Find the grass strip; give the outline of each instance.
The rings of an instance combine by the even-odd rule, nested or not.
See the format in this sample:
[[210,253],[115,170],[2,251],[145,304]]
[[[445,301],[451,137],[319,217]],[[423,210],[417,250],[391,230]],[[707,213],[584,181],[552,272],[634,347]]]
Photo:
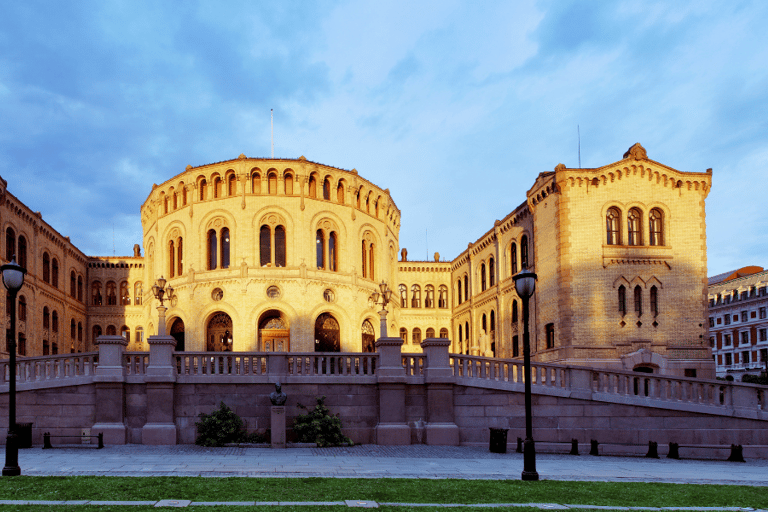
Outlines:
[[[492,503],[561,503],[604,506],[629,506],[746,507],[768,509],[768,487],[656,483],[555,481],[523,482],[519,480],[338,479],[332,478],[272,478],[138,477],[74,476],[20,476],[0,478],[0,499],[136,501],[170,499],[188,499],[196,501],[338,501],[350,499],[397,503],[448,503],[469,504]],[[331,512],[328,506],[317,509]],[[398,507],[391,510],[405,511]]]

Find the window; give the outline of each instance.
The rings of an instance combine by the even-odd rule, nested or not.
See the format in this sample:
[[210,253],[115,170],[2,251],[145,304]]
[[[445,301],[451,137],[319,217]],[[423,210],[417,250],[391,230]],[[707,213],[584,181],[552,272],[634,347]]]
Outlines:
[[621,213],[619,209],[614,206],[607,211],[606,218],[607,241],[607,245],[621,245],[621,233],[620,229]]
[[252,172],[251,177],[251,194],[260,194],[261,190],[261,175],[257,172]]
[[748,364],[750,361],[750,352],[748,351],[742,351],[741,355],[742,363],[744,364]]
[[[328,239],[328,258],[329,270],[334,271],[338,271],[337,240],[337,234],[334,232],[330,232]],[[371,257],[372,260],[372,254]]]
[[9,227],[6,231],[6,258],[9,262],[13,259],[16,254],[16,238],[15,231]]
[[485,291],[486,289],[486,267],[485,263],[482,263],[480,269],[481,287],[481,291]]
[[710,328],[715,327],[714,317],[709,317],[709,326]]
[[58,320],[58,315],[57,311],[53,310],[51,317],[51,328],[54,333],[58,332],[59,323]]
[[443,309],[448,309],[447,299],[448,289],[446,285],[441,285],[438,290],[438,308]]
[[228,178],[228,196],[235,196],[236,192],[236,177],[234,174],[230,174]]
[[658,306],[658,290],[656,286],[652,286],[650,290],[650,311],[654,318],[658,316],[659,309]]
[[76,296],[77,280],[74,270],[72,270],[70,274],[70,296],[73,298],[77,297]]
[[622,316],[626,315],[626,289],[624,285],[620,285],[618,292],[618,308],[619,312]]
[[230,242],[229,229],[226,227],[221,230],[221,268],[225,269],[230,267]]
[[642,245],[642,212],[637,208],[633,208],[629,210],[627,219],[628,223],[628,227],[629,245],[634,246],[638,246]]
[[309,180],[309,197],[312,198],[316,198],[317,196],[317,185],[316,176],[312,175]]
[[418,328],[414,328],[412,331],[412,342],[415,346],[415,344],[420,344],[421,342],[421,330]]
[[135,331],[135,337],[134,339],[139,348],[142,348],[142,345],[144,340],[144,336],[143,327],[137,327]]
[[494,259],[492,256],[489,260],[489,286],[492,286],[491,287],[495,285],[495,264]]
[[323,199],[326,200],[330,200],[330,191],[331,187],[330,186],[330,182],[329,178],[326,178],[323,183]]
[[96,306],[100,306],[103,304],[101,288],[101,283],[98,281],[94,281],[92,284],[92,305]]
[[724,343],[723,341],[724,346],[731,346],[731,335],[729,334],[725,334],[724,337]]
[[408,306],[407,293],[407,286],[404,284],[400,284],[399,286],[400,300],[400,304],[402,308],[407,308]]
[[520,245],[521,255],[521,263],[522,267],[527,269],[529,266],[529,256],[528,239],[527,235],[523,235],[521,239]]
[[[324,251],[325,241],[324,234],[322,230],[318,229],[316,233],[316,264],[318,269],[324,269],[325,267]],[[363,258],[364,262],[365,264],[365,258]]]
[[92,329],[92,343],[96,344],[95,343],[97,340],[102,334],[102,330],[100,326],[98,325],[94,325]]
[[344,196],[344,186],[342,181],[339,181],[337,188],[336,194],[337,196],[337,201],[340,205],[345,203]]
[[130,329],[126,326],[125,325],[121,327],[120,334],[127,342],[130,342]]
[[[77,335],[78,342],[78,346],[80,346],[80,342],[84,341],[83,340],[83,330],[82,323],[80,322],[78,322],[78,337]],[[81,349],[78,349],[78,353],[80,350]]]
[[[286,243],[285,228],[280,225],[276,226],[273,231],[268,225],[262,225],[260,232],[260,265],[263,267],[272,264],[276,267],[286,267]],[[272,249],[274,246],[274,254]]]
[[27,244],[25,236],[19,236],[18,241],[18,254],[17,261],[18,265],[27,270]]
[[421,308],[421,290],[419,285],[414,284],[411,288],[411,308]]
[[53,257],[52,261],[51,274],[51,283],[53,287],[58,288],[59,274],[59,265],[57,259]]
[[289,173],[285,173],[284,178],[284,193],[287,195],[294,195],[294,186],[293,175]]
[[446,328],[441,328],[439,332],[439,337],[447,339],[449,335],[448,333],[448,329]]
[[77,300],[81,302],[83,302],[83,280],[82,276],[78,276],[77,279]]
[[519,357],[519,337],[520,336],[517,335],[513,336],[513,342],[512,346],[513,352],[512,356],[515,357]]
[[425,335],[425,338],[434,338],[435,336],[435,330],[432,328],[427,328]]
[[48,307],[44,307],[43,312],[43,329],[49,329],[50,327],[50,313]]
[[730,325],[731,322],[731,318],[729,314],[726,314],[724,317],[724,324],[726,325]]
[[549,349],[554,348],[555,344],[555,338],[554,323],[550,323],[545,325],[546,333],[546,348]]
[[710,343],[710,347],[713,348],[715,347],[715,339],[714,337],[710,337],[709,339]]
[[516,243],[512,243],[510,251],[511,271],[512,276],[518,272],[517,257],[517,248]]
[[462,302],[462,286],[461,279],[458,279],[457,284],[457,289],[458,301],[457,299],[458,304],[461,304]]
[[747,331],[745,331],[740,333],[741,340],[741,344],[749,344],[750,340],[749,339],[749,332]]
[[207,248],[208,256],[207,260],[208,264],[208,269],[211,270],[216,269],[217,265],[217,235],[215,230],[212,229],[208,231],[207,240]]
[[642,310],[642,289],[638,284],[634,289],[634,295],[635,311],[638,317],[642,316],[643,311]]
[[223,196],[223,181],[220,176],[216,176],[214,179],[213,186],[213,194],[215,199],[220,198]]
[[115,336],[116,334],[116,329],[114,325],[108,325],[106,329],[106,335],[109,336]]
[[403,341],[404,344],[407,343],[407,332],[408,332],[406,328],[400,328],[399,333],[400,333],[400,337]]
[[142,282],[136,282],[134,286],[134,304],[137,305],[141,305],[143,301],[143,286]]
[[21,322],[26,322],[27,318],[27,308],[26,299],[24,295],[20,295],[18,301],[18,320]]
[[375,261],[374,257],[375,253],[375,246],[370,235],[371,234],[366,234],[362,242],[362,261],[363,277],[373,280],[375,279],[374,275]]
[[123,281],[120,285],[120,305],[130,305],[130,294],[127,281]]
[[518,304],[517,300],[513,300],[512,305],[512,324],[517,324],[518,320]]
[[466,274],[464,277],[464,299],[465,301],[469,299],[469,294],[468,277]]
[[273,195],[277,195],[277,174],[274,172],[270,172],[268,175],[268,194]]
[[663,226],[663,215],[661,209],[655,208],[651,210],[649,217],[650,246],[660,246],[664,245]]
[[74,319],[71,319],[70,328],[70,337],[73,342],[76,338],[76,324]]
[[741,322],[747,322],[748,320],[748,312],[746,311],[742,311],[741,314]]
[[43,254],[42,262],[43,266],[43,281],[46,283],[50,283],[50,258],[47,252]]
[[762,329],[759,329],[759,341],[768,341],[768,329],[764,328],[760,328]]
[[[425,308],[434,308],[434,285],[425,285]],[[426,336],[429,337],[435,337],[433,336]]]
[[730,353],[726,353],[725,356],[725,365],[728,366],[732,365],[732,354]]
[[107,305],[112,306],[117,304],[117,294],[116,285],[112,280],[106,284],[106,293]]

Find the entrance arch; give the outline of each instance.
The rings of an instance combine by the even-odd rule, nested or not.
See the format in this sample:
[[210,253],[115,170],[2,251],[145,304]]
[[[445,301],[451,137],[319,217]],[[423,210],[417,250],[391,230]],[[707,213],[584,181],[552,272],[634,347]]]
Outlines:
[[370,321],[366,319],[362,325],[362,352],[375,352],[375,334],[373,326]]
[[262,315],[258,323],[258,350],[266,352],[290,352],[290,328],[287,321],[282,313],[276,310],[269,310]]
[[206,351],[233,351],[233,334],[232,321],[230,316],[223,312],[218,312],[213,315],[208,322],[206,340]]
[[176,318],[171,326],[170,331],[170,335],[176,340],[176,344],[175,351],[185,351],[185,327],[184,322],[180,318]]
[[340,352],[340,329],[338,321],[329,313],[323,313],[316,319],[315,326],[315,352]]

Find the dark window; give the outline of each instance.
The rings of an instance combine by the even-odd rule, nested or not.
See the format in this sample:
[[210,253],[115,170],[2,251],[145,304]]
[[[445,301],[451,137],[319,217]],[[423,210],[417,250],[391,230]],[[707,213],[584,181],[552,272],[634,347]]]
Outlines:
[[207,240],[207,257],[208,269],[212,270],[217,268],[217,235],[215,230],[212,229],[208,231]]
[[111,281],[106,284],[106,289],[107,305],[114,306],[112,305],[117,305],[117,295],[116,284]]
[[627,221],[628,219],[628,227],[629,245],[636,246],[642,245],[642,214],[640,210],[636,208],[633,208],[629,210]]
[[663,222],[663,215],[660,209],[655,208],[650,211],[649,219],[650,245],[659,246],[664,245]]
[[486,289],[486,267],[485,263],[482,263],[481,266],[480,270],[481,284],[481,291],[485,291]]
[[519,337],[520,336],[517,335],[513,336],[513,347],[512,345],[513,351],[513,357],[518,357],[519,355]]
[[335,232],[331,232],[329,236],[328,245],[328,256],[329,270],[333,271],[337,271],[338,260],[337,255],[337,236]]
[[515,324],[518,322],[518,304],[517,300],[513,300],[512,305],[512,323]]
[[494,258],[490,258],[489,261],[489,286],[492,286],[491,287],[495,285],[495,265]]
[[513,275],[518,272],[517,247],[515,243],[512,243],[510,252],[511,268],[511,274]]
[[169,277],[174,277],[176,268],[175,263],[175,244],[172,239],[169,243]]
[[469,299],[469,294],[468,277],[466,274],[464,277],[464,299],[465,301]]
[[[316,265],[318,269],[325,269],[324,251],[324,247],[325,243],[324,239],[324,235],[322,231],[318,229],[316,233]],[[365,254],[363,250],[363,263],[365,263]]]
[[642,289],[638,284],[634,289],[634,295],[635,311],[639,318],[643,313],[642,306]]
[[746,311],[742,311],[741,314],[741,321],[743,322],[747,322],[748,320],[748,312]]
[[405,328],[400,328],[400,337],[403,341],[404,344],[407,343],[407,329]]
[[230,267],[230,234],[229,229],[225,227],[221,231],[221,267],[225,269]]
[[327,177],[324,181],[323,186],[323,199],[326,200],[330,200],[330,182],[328,178]]
[[43,314],[43,328],[45,329],[49,329],[50,327],[50,313],[48,307],[44,307]]
[[59,266],[58,262],[56,258],[52,258],[52,265],[51,282],[53,287],[58,288],[59,272]]
[[654,317],[658,316],[659,311],[658,304],[658,290],[656,286],[652,286],[650,290],[650,309],[651,313]]
[[24,322],[27,320],[27,308],[26,299],[24,295],[20,295],[18,301],[19,301],[18,308],[18,316],[19,321]]
[[271,232],[269,226],[263,225],[260,230],[260,266],[267,266],[271,261]]
[[78,276],[77,279],[77,300],[81,302],[83,302],[83,280],[82,276]]
[[50,258],[48,253],[44,253],[42,258],[43,268],[43,281],[46,283],[50,283]]
[[407,287],[404,283],[399,285],[400,299],[401,307],[403,308],[407,308],[408,306],[407,293]]
[[626,315],[626,289],[624,285],[620,285],[618,292],[618,310],[622,316]]
[[546,345],[547,349],[554,348],[555,344],[555,332],[553,322],[545,325],[546,333]]
[[741,332],[741,343],[744,344],[748,344],[750,340],[749,339],[749,332],[745,331],[743,332]]
[[278,225],[275,229],[275,265],[278,267],[286,267],[286,236],[285,227]]
[[421,330],[418,328],[414,328],[412,332],[412,342],[415,346],[415,344],[420,344],[421,342]]
[[458,304],[461,304],[462,302],[462,286],[461,279],[457,280]]
[[58,332],[59,323],[58,320],[58,314],[55,310],[52,313],[52,327],[51,327],[53,332]]
[[621,245],[621,230],[620,232],[621,213],[618,208],[613,207],[608,210],[606,217],[607,245]]
[[25,236],[19,236],[18,243],[18,255],[17,262],[22,268],[27,269],[27,244]]
[[77,279],[74,271],[71,271],[70,278],[70,296],[74,299],[77,295]]
[[438,290],[438,308],[443,309],[448,309],[447,299],[448,289],[445,285],[441,285]]
[[525,234],[521,239],[521,248],[520,246],[521,254],[521,263],[522,267],[527,269],[529,266],[529,257],[528,238]]
[[6,231],[6,260],[11,261],[16,254],[16,238],[15,231],[9,227]]

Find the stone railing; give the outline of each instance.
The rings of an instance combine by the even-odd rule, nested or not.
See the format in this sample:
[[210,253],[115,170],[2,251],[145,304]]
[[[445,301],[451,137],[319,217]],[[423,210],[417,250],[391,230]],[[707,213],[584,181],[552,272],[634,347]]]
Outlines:
[[423,354],[410,354],[406,353],[402,354],[403,366],[405,368],[406,376],[410,377],[417,376],[423,376],[426,363],[426,356]]
[[207,375],[211,376],[218,375],[239,375],[244,376],[263,375],[268,373],[267,353],[233,352],[174,352],[173,356],[176,362],[176,375],[191,375],[196,376]]
[[[458,378],[476,379],[524,384],[524,364],[518,360],[497,359],[475,356],[452,354],[450,361],[454,376]],[[567,367],[560,365],[545,363],[531,363],[531,380],[532,384],[553,388],[568,388],[568,378]]]
[[125,352],[124,355],[126,375],[132,375],[137,376],[146,374],[146,370],[149,364],[149,352]]
[[[22,389],[29,387],[34,387],[77,384],[84,379],[91,379],[94,375],[98,360],[98,352],[66,354],[32,357],[24,357],[17,359],[16,366],[17,385]],[[10,373],[9,360],[2,360],[0,364],[0,374],[2,378],[0,385],[0,390],[7,391]]]
[[287,375],[326,375],[330,376],[365,375],[370,376],[375,375],[378,358],[378,354],[372,353],[319,353],[311,352],[307,353],[285,353]]

